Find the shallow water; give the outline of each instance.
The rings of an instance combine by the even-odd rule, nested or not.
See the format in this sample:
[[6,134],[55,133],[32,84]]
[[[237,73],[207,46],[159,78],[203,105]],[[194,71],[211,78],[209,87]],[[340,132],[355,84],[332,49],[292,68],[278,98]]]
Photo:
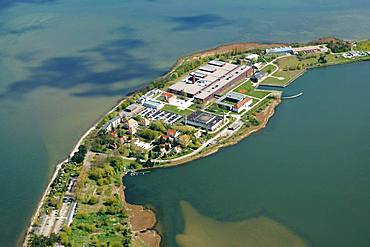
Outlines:
[[304,240],[303,240],[290,230],[278,222],[266,216],[251,217],[245,220],[232,222],[218,221],[199,214],[191,205],[184,201],[180,201],[180,205],[185,221],[184,233],[176,235],[176,240],[180,247],[186,247],[198,246],[207,247],[228,246],[239,247],[249,246],[258,247],[290,247],[302,247],[307,246]]
[[252,41],[293,41],[308,40],[333,34],[343,38],[368,38],[370,34],[370,4],[367,0],[345,1],[322,0],[308,1],[284,0],[279,2],[267,0],[257,2],[248,0],[222,1],[201,0],[190,3],[183,0],[143,0],[131,1],[109,0],[102,1],[94,0],[0,0],[0,155],[1,159],[0,174],[2,193],[0,200],[0,246],[13,246],[26,226],[57,161],[63,160],[79,137],[100,115],[111,107],[117,99],[165,72],[179,56],[227,42]]
[[[183,200],[198,211],[201,219],[205,218],[215,222],[225,222],[225,227],[229,224],[234,224],[258,217],[266,217],[279,223],[308,245],[322,247],[368,246],[370,239],[370,209],[369,189],[370,185],[370,113],[370,106],[367,102],[367,96],[370,89],[370,62],[317,69],[309,71],[294,83],[291,90],[303,91],[304,95],[294,100],[283,101],[266,128],[236,145],[222,150],[215,155],[174,168],[155,170],[145,175],[125,178],[126,198],[130,203],[147,204],[157,212],[159,223],[158,229],[164,236],[164,246],[182,246],[176,240],[176,236],[183,236],[191,243],[190,231],[195,239],[203,233],[196,234],[186,226],[186,221],[195,229],[201,229],[203,220],[193,220],[192,214],[183,214],[180,205]],[[229,238],[238,238],[240,233],[234,235],[224,234],[215,234],[225,242]],[[223,223],[214,223],[215,229],[208,229],[211,233],[205,236],[213,235]],[[245,236],[251,233],[246,229]],[[264,230],[268,233],[268,225]]]

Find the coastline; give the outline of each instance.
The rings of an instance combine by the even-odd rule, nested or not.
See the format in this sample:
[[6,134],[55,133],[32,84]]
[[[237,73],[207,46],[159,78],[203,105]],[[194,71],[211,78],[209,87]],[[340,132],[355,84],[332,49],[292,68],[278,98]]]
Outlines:
[[[222,139],[221,142],[189,157],[177,160],[173,162],[169,161],[158,167],[139,169],[135,171],[151,170],[154,169],[172,167],[190,162],[194,160],[206,157],[217,152],[222,148],[234,145],[251,135],[266,127],[270,118],[276,113],[275,109],[281,102],[280,96],[278,99],[272,100],[268,106],[260,112],[256,114],[256,118],[261,122],[258,126],[249,127],[248,129],[239,129],[236,134],[226,139]],[[153,210],[148,209],[141,205],[134,205],[130,204],[126,201],[124,187],[120,187],[123,202],[127,211],[130,225],[135,238],[143,242],[150,247],[160,247],[161,236],[154,228],[157,222],[156,216]],[[241,52],[259,48],[274,47],[280,46],[283,44],[268,44],[246,43],[237,43],[235,44],[226,44],[207,50],[198,52],[179,58],[166,74],[162,75],[161,78],[172,72],[176,66],[187,60],[193,59],[197,57],[208,56],[232,51],[239,48]],[[40,215],[40,211],[50,191],[51,186],[61,168],[64,163],[68,162],[68,158],[56,165],[56,168],[37,206],[23,239],[23,246],[26,246],[34,223]],[[71,157],[77,151],[79,147],[98,125],[105,116],[115,111],[122,101],[143,90],[144,87],[136,90],[128,94],[125,98],[118,100],[116,104],[106,113],[102,115],[103,117],[98,119],[96,123],[83,134],[74,147],[68,157]],[[298,76],[289,81],[288,85],[306,72],[305,70]],[[328,66],[337,64],[328,64]],[[123,180],[126,174],[123,174]]]
[[63,165],[69,161],[69,157],[71,157],[77,152],[80,145],[84,142],[86,137],[94,130],[95,130],[97,126],[104,117],[105,116],[115,111],[115,108],[123,101],[118,99],[118,103],[113,105],[109,111],[98,118],[98,120],[85,132],[81,136],[78,140],[74,146],[72,150],[68,155],[66,159],[57,164],[47,185],[39,201],[31,219],[28,225],[28,226],[22,234],[19,239],[23,239],[18,241],[19,242],[19,246],[27,247],[27,245],[29,238],[30,234],[32,231],[32,226],[40,215],[40,211],[45,201],[45,200],[50,192],[51,186],[53,182],[56,178]]
[[155,214],[153,210],[148,209],[141,205],[136,205],[128,203],[125,198],[125,187],[123,184],[120,189],[121,191],[121,197],[128,215],[129,222],[133,235],[133,239],[139,241],[144,242],[146,246],[155,247],[160,247],[161,239],[161,235],[154,228],[157,223],[157,219]]
[[[130,92],[125,96],[117,100],[117,103],[112,106],[109,111],[105,113],[85,132],[81,136],[70,153],[66,156],[69,158],[67,158],[57,164],[42,195],[32,216],[27,228],[21,234],[19,244],[20,246],[27,247],[28,240],[32,231],[32,226],[40,215],[40,211],[47,197],[50,192],[51,186],[53,182],[57,176],[62,167],[62,165],[66,163],[73,154],[78,151],[78,147],[83,143],[85,139],[97,126],[105,116],[115,111],[118,106],[127,98],[136,93],[141,91],[143,89],[140,88],[131,92]],[[227,44],[223,44],[206,50],[200,51],[195,52],[189,55],[178,58],[174,64],[170,67],[169,71],[160,77],[161,78],[167,74],[171,73],[176,66],[184,61],[188,59],[194,59],[195,57],[204,56],[214,55],[220,53],[231,51],[237,47],[241,48],[245,51],[253,49],[269,47],[277,47],[283,44],[270,43],[272,44],[262,44],[250,42],[243,42],[241,43]],[[192,160],[204,157],[203,155],[200,157],[195,156],[188,160],[185,160],[179,164],[190,162]],[[153,227],[150,227],[146,230],[153,230],[154,224]],[[217,150],[208,154],[207,156],[217,151]],[[172,164],[173,167],[176,164]],[[125,203],[128,204],[125,199]],[[159,238],[161,236],[158,234]]]
[[[160,245],[161,237],[160,233],[156,230],[154,228],[157,222],[155,212],[150,209],[146,208],[142,205],[136,205],[130,204],[125,200],[124,191],[123,193],[123,197],[125,205],[127,206],[126,209],[129,215],[130,222],[133,226],[133,228],[137,227],[139,229],[134,229],[132,230],[138,235],[134,235],[142,240],[148,247],[159,247]],[[237,144],[251,135],[258,132],[266,127],[270,119],[274,116],[275,112],[275,108],[281,103],[281,99],[279,98],[274,100],[262,111],[256,115],[257,119],[261,121],[261,124],[257,126],[251,128],[237,136],[228,138],[226,142],[222,144],[214,146],[209,150],[203,153],[198,154],[185,159],[163,165],[159,167],[156,167],[137,170],[140,171],[147,171],[155,169],[164,169],[174,167],[181,165],[185,165],[190,162],[196,160],[201,159],[216,153],[222,148],[225,148]],[[140,234],[137,234],[138,230]]]

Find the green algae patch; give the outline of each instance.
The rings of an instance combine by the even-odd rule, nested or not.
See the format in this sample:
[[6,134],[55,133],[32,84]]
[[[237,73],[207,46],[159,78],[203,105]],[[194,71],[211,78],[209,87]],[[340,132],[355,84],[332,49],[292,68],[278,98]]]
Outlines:
[[222,246],[241,247],[303,247],[307,246],[304,240],[297,235],[285,226],[278,222],[266,216],[253,217],[242,221],[232,222],[226,222],[218,221],[202,215],[188,203],[184,201],[180,202],[185,224],[184,232],[176,236],[177,243],[182,247],[195,247],[193,246],[214,247]]

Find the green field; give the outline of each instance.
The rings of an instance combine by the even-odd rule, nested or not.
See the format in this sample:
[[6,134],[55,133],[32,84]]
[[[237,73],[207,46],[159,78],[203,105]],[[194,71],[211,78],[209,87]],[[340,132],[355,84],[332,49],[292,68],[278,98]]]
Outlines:
[[248,81],[244,83],[240,85],[240,86],[233,90],[235,92],[241,93],[245,94],[246,92],[253,91],[254,89],[253,85],[252,87],[252,82],[250,81]]
[[247,93],[245,93],[246,95],[260,99],[261,99],[268,95],[269,94],[271,93],[267,91],[258,90],[254,90],[252,91],[251,91]]
[[355,46],[355,50],[363,50],[370,51],[370,40],[365,40],[367,41],[362,41],[358,42],[356,48]]
[[220,107],[215,103],[213,103],[213,104],[209,106],[206,110],[210,112],[215,113],[221,115],[226,114],[231,111],[229,111],[225,109]]
[[192,113],[192,111],[188,109],[182,110],[178,109],[178,107],[171,105],[168,104],[164,106],[165,107],[161,109],[164,111],[167,111],[168,112],[177,114],[185,116],[186,115],[188,115]]
[[267,74],[269,74],[273,72],[276,68],[274,65],[270,64],[268,65],[261,70]]
[[247,81],[232,91],[236,92],[253,97],[259,98],[260,99],[266,96],[269,92],[259,90],[255,90],[253,86],[251,81]]

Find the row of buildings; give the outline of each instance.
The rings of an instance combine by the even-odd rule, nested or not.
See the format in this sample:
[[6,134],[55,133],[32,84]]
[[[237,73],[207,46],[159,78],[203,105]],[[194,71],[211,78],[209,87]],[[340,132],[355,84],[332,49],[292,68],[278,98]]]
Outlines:
[[328,48],[327,47],[320,45],[322,46],[311,46],[295,47],[287,46],[283,47],[271,48],[266,49],[266,54],[292,54],[296,55],[300,53],[306,53],[304,54],[323,52],[327,52],[328,50]]

